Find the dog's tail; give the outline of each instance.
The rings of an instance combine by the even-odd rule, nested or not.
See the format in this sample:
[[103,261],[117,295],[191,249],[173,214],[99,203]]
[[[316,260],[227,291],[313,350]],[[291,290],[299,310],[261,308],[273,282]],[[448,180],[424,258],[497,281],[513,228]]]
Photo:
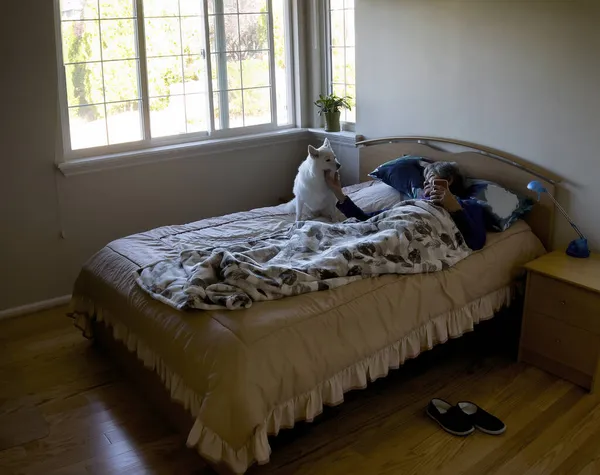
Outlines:
[[286,203],[282,206],[283,209],[285,213],[291,214],[295,213],[296,209],[296,198],[293,198],[293,199]]

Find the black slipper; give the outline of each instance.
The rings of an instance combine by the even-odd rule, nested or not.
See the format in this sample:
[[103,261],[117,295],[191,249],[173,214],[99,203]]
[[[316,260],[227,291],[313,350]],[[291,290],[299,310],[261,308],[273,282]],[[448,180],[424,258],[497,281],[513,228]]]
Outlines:
[[427,415],[437,422],[445,431],[451,434],[459,436],[466,436],[474,432],[474,426],[464,412],[457,407],[451,405],[447,402],[441,399],[435,399],[431,400],[427,407],[426,411]]
[[458,403],[456,407],[467,417],[472,425],[484,433],[492,435],[499,435],[505,432],[506,426],[501,420],[487,412],[472,402],[466,401]]

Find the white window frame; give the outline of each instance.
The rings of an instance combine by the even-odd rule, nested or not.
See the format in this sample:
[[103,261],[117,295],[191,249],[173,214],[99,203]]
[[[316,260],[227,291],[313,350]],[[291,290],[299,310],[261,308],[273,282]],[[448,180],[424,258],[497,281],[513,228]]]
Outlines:
[[149,99],[148,90],[143,8],[143,0],[133,0],[136,11],[136,30],[139,66],[138,78],[139,82],[143,139],[138,141],[73,150],[71,144],[66,76],[63,59],[61,11],[60,0],[54,0],[55,29],[58,75],[58,90],[60,121],[60,143],[57,147],[57,164],[71,162],[80,159],[128,154],[136,155],[145,150],[149,151],[164,147],[169,148],[180,145],[188,147],[194,143],[247,136],[296,128],[295,95],[293,88],[294,76],[293,39],[292,0],[284,0],[286,30],[285,35],[286,44],[287,102],[289,124],[277,125],[277,87],[275,64],[274,31],[272,0],[267,0],[269,24],[269,45],[271,104],[271,123],[227,129],[215,130],[213,99],[211,48],[208,31],[209,27],[208,0],[203,0],[203,8],[205,47],[204,59],[206,66],[207,97],[209,105],[209,130],[164,137],[152,138],[150,134]]
[[[331,17],[330,0],[323,0],[325,22],[324,23],[324,48],[323,55],[324,57],[323,62],[325,66],[325,89],[329,94],[333,92],[332,50],[331,31]],[[354,132],[355,130],[355,122],[350,122],[342,120],[341,121],[342,130]],[[356,97],[353,97],[353,110],[356,105]],[[356,51],[356,42],[354,47]]]

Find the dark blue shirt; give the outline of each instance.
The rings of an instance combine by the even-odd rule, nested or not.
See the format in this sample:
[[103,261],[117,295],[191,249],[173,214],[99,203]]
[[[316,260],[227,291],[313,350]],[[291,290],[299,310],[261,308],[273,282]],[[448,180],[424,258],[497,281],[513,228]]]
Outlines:
[[[471,199],[462,199],[456,198],[462,209],[456,212],[450,213],[455,223],[462,235],[468,247],[474,250],[478,250],[484,247],[486,240],[486,215],[483,207],[477,200]],[[348,197],[342,203],[338,202],[336,206],[347,218],[355,218],[361,221],[364,221],[386,210],[381,210],[370,213],[366,213],[361,209]]]

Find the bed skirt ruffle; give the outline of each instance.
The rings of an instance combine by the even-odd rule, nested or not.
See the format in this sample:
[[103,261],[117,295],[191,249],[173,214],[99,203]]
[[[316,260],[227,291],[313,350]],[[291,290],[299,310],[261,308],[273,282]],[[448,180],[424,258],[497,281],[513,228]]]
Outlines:
[[517,291],[516,286],[512,285],[495,291],[456,310],[437,316],[399,340],[387,346],[368,357],[344,369],[310,390],[274,407],[259,426],[255,428],[254,435],[240,448],[232,447],[197,417],[203,397],[188,388],[182,378],[170,369],[158,355],[110,313],[86,297],[73,295],[71,316],[87,338],[93,338],[92,321],[102,322],[112,329],[113,338],[121,342],[143,362],[144,366],[158,374],[173,400],[181,404],[196,419],[187,437],[187,445],[196,449],[203,458],[214,463],[224,463],[237,473],[244,473],[250,465],[256,461],[260,464],[268,463],[271,451],[267,435],[275,435],[283,428],[292,428],[297,421],[311,421],[322,412],[324,405],[332,406],[340,404],[344,401],[344,393],[354,389],[365,388],[368,382],[387,376],[389,370],[399,368],[406,360],[417,357],[420,353],[452,338],[457,338],[474,329],[474,325],[493,317],[496,312],[509,305]]

